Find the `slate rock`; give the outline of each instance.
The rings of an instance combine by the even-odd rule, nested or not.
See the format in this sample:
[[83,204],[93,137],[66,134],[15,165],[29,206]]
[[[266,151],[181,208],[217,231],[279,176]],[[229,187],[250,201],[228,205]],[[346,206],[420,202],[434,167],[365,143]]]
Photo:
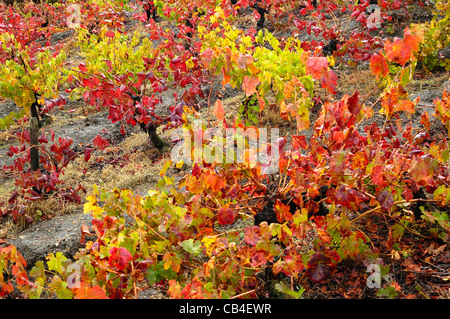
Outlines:
[[[27,268],[32,268],[36,262],[45,260],[46,256],[50,253],[62,252],[68,258],[72,258],[78,250],[85,245],[79,244],[81,237],[81,227],[83,222],[87,226],[91,226],[92,216],[81,212],[59,216],[53,218],[36,224],[17,235],[14,239],[10,239],[5,245],[11,244],[15,246],[25,259],[27,263]],[[93,239],[86,237],[86,241]]]

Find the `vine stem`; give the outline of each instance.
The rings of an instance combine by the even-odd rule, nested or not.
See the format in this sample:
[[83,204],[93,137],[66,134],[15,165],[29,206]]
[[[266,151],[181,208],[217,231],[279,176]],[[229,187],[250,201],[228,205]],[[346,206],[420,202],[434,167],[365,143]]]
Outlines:
[[210,104],[212,91],[213,90],[214,78],[214,74],[212,77],[211,84],[208,96],[208,113],[207,111],[208,115],[208,128],[210,125],[210,108],[211,102]]
[[256,293],[256,289],[252,289],[252,290],[246,292],[230,297],[230,299],[236,299],[241,297],[252,293]]
[[[352,224],[358,220],[374,212],[381,210],[383,208],[380,206],[378,206],[374,208],[367,211],[356,217],[350,221],[350,224]],[[436,200],[430,199],[413,199],[409,200],[402,200],[394,202],[393,205],[396,205],[406,203],[410,203],[422,201],[423,202],[437,202]]]

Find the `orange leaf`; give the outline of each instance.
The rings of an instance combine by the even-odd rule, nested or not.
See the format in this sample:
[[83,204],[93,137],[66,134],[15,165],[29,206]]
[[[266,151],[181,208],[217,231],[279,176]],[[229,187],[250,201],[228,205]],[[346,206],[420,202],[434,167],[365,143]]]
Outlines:
[[164,256],[163,255],[164,267],[167,271],[167,269],[172,268],[173,271],[178,272],[181,268],[181,266],[180,259],[173,253],[166,252]]
[[412,56],[412,51],[417,51],[419,44],[419,37],[411,34],[410,28],[405,28],[404,33],[404,39],[402,40],[398,38],[394,38],[393,42],[389,39],[385,42],[384,49],[387,57],[389,61],[395,62],[403,66]]
[[77,288],[75,294],[75,298],[78,299],[108,299],[108,298],[104,290],[99,286],[90,287],[85,284],[87,283],[81,282],[80,284],[80,288]]
[[224,109],[221,100],[218,99],[215,104],[214,111],[215,116],[221,121],[225,120],[224,119]]
[[292,218],[292,213],[290,212],[290,208],[288,205],[284,205],[284,204],[278,201],[274,206],[274,210],[276,214],[277,218],[280,223],[284,223],[286,221],[292,221],[293,217]]
[[427,111],[424,111],[421,117],[420,123],[423,124],[426,130],[429,130],[431,125],[429,114]]
[[387,75],[389,71],[388,72],[388,67],[385,58],[381,55],[376,53],[371,57],[370,62],[370,67],[372,74],[376,76],[377,80],[378,79]]
[[410,51],[404,44],[402,40],[396,37],[392,43],[390,39],[389,39],[385,42],[384,49],[386,53],[386,57],[387,57],[389,61],[395,62],[403,66],[406,63],[410,56]]
[[216,256],[212,256],[207,262],[203,264],[203,270],[206,277],[209,277],[212,269],[214,269],[215,261]]
[[321,241],[326,244],[331,244],[331,238],[330,234],[326,231],[322,229],[318,228],[317,229],[318,235]]
[[256,88],[257,86],[260,82],[259,78],[256,76],[245,76],[243,79],[242,88],[244,91],[247,97],[251,96],[257,92]]
[[412,101],[408,100],[402,100],[400,103],[400,104],[396,110],[397,111],[404,111],[410,114],[414,114],[415,112],[415,105]]
[[408,26],[404,31],[404,43],[413,51],[417,51],[419,47],[420,39],[419,35],[412,34]]
[[229,83],[230,83],[231,77],[229,73],[228,73],[224,67],[223,66],[222,71],[223,79],[221,83],[222,83],[223,87],[224,86]]
[[286,120],[290,120],[292,118],[290,117],[294,117],[298,116],[298,112],[297,111],[292,103],[286,104],[284,100],[283,99],[280,103],[280,114],[282,119]]
[[264,109],[266,104],[264,99],[262,98],[258,92],[256,92],[258,100],[260,107],[260,115],[261,113]]

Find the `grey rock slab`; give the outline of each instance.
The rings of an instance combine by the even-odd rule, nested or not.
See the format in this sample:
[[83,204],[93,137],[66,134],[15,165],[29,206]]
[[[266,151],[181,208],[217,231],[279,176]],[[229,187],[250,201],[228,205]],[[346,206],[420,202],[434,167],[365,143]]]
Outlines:
[[79,212],[68,215],[57,216],[53,218],[36,224],[18,234],[14,239],[10,239],[6,244],[13,244],[23,256],[27,263],[27,268],[33,267],[37,261],[45,260],[45,257],[50,253],[62,252],[68,258],[72,258],[75,254],[83,245],[79,243],[81,238],[81,227],[83,223],[87,226],[91,226],[92,216],[82,212]]

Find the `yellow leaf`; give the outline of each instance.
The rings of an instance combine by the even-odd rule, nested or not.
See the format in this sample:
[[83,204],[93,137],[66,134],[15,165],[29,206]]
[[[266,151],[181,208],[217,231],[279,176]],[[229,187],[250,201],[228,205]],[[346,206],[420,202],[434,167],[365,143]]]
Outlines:
[[168,160],[164,165],[162,169],[159,174],[161,176],[165,175],[165,174],[169,168],[173,163],[171,160]]
[[216,242],[217,238],[213,236],[206,236],[208,237],[204,237],[201,241],[203,244],[206,250],[206,254],[209,256],[211,256],[211,254],[214,248],[214,243]]
[[182,160],[180,160],[176,165],[177,168],[180,169],[181,169],[184,164],[184,161]]
[[103,209],[97,206],[97,200],[95,196],[94,195],[90,195],[86,198],[88,202],[84,204],[84,213],[87,214],[91,212],[92,212],[95,214],[101,214],[103,211]]

